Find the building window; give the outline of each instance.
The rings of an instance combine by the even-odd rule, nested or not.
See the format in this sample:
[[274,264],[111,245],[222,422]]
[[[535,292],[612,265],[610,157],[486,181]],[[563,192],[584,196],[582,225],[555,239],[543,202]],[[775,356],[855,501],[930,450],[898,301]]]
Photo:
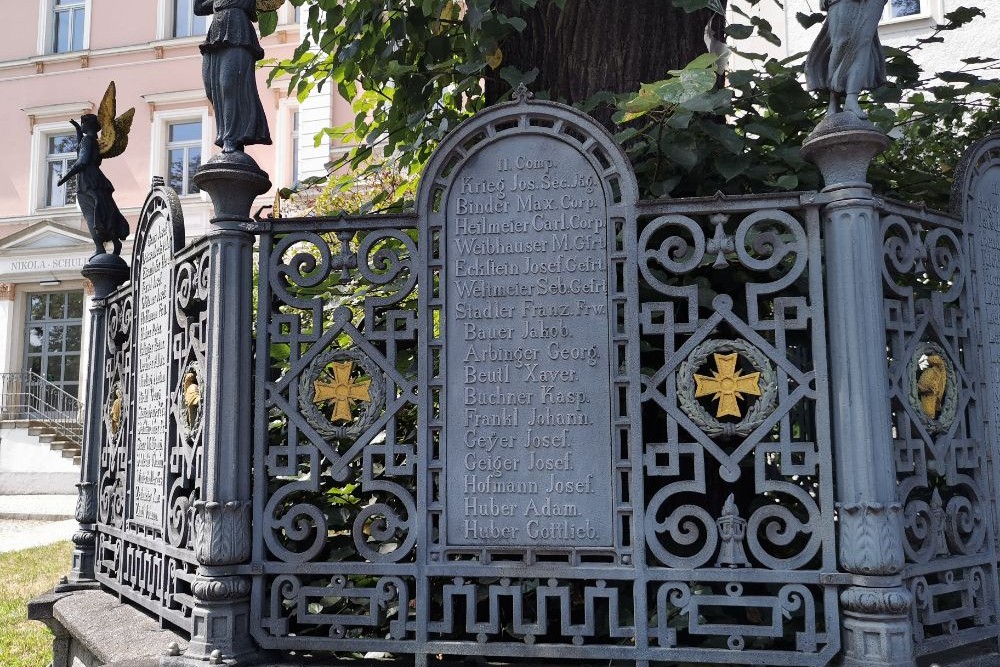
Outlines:
[[934,17],[940,17],[942,11],[941,0],[889,0],[884,7],[882,23],[904,22],[915,19],[926,19]]
[[921,0],[890,0],[886,9],[888,14],[886,18],[890,19],[921,15],[921,7]]
[[168,185],[176,190],[179,195],[188,195],[200,192],[191,178],[201,162],[202,140],[202,123],[198,120],[169,123],[167,127],[167,141],[166,145]]
[[53,31],[52,52],[59,53],[77,51],[84,48],[84,43],[86,16],[85,0],[54,0],[53,11]]
[[60,207],[74,204],[76,200],[77,183],[76,178],[72,178],[64,184],[60,186],[58,182],[76,160],[77,142],[75,134],[48,135],[47,144],[45,207]]
[[203,16],[195,16],[193,9],[193,4],[194,0],[173,0],[173,37],[187,37],[206,34],[207,30],[207,17]]
[[84,301],[83,291],[68,291],[27,294],[26,341],[24,370],[35,374],[60,388],[74,397],[78,395],[81,357],[82,324]]

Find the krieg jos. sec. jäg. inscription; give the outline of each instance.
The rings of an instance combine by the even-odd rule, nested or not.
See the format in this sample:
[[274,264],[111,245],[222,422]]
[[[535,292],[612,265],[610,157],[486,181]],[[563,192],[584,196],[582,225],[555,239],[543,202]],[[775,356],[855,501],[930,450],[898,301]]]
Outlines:
[[608,217],[604,189],[596,171],[578,150],[555,138],[522,136],[502,140],[482,149],[466,163],[448,193],[444,279],[447,380],[446,422],[448,543],[457,546],[609,547],[613,544],[611,386],[608,301]]

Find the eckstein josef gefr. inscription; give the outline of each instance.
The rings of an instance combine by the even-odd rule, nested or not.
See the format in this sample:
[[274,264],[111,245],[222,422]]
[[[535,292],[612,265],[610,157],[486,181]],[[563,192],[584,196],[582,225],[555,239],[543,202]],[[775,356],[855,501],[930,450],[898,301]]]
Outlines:
[[578,150],[555,138],[521,136],[504,139],[482,149],[466,163],[447,195],[444,286],[447,377],[446,423],[448,543],[457,546],[605,547],[613,545],[611,385],[608,301],[608,222],[605,195],[597,172]]

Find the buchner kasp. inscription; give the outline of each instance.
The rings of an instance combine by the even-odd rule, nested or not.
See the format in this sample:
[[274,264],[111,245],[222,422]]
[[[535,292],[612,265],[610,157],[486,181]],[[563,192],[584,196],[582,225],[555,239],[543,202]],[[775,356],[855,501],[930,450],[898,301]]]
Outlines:
[[501,140],[481,150],[466,163],[447,196],[444,293],[448,400],[446,407],[448,543],[457,546],[610,547],[613,543],[611,386],[608,285],[609,230],[605,194],[596,170],[577,149],[553,137],[520,136]]

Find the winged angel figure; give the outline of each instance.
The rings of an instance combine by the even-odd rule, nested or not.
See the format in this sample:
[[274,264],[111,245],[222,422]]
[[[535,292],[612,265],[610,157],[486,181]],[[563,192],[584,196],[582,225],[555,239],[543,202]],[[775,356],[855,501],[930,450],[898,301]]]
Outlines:
[[214,107],[218,131],[215,143],[226,153],[242,152],[247,144],[271,144],[266,118],[258,93],[255,75],[255,62],[265,56],[252,23],[258,19],[258,12],[277,10],[285,0],[195,0],[193,12],[197,15],[214,15],[205,40],[200,47],[203,57],[203,79],[207,96]]
[[116,90],[113,80],[102,98],[97,114],[84,114],[78,122],[70,120],[76,129],[78,143],[77,160],[59,182],[59,186],[73,177],[77,177],[77,200],[97,249],[95,256],[106,252],[105,243],[113,243],[113,254],[119,256],[122,242],[129,235],[129,224],[112,198],[114,187],[100,169],[103,160],[113,158],[121,154],[126,148],[135,110],[131,108],[116,118]]

